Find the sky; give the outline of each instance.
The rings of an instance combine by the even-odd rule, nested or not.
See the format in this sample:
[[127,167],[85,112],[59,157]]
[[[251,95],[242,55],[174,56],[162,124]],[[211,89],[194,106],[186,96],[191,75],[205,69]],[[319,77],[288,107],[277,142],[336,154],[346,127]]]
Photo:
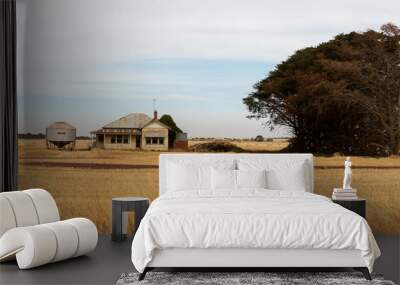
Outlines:
[[254,84],[266,77],[275,65],[283,61],[297,50],[329,40],[337,34],[378,28],[389,21],[400,25],[400,0],[338,0],[334,1],[314,0],[249,1],[245,0],[36,0],[17,0],[17,41],[19,132],[44,133],[46,127],[55,121],[66,121],[75,126],[79,135],[86,135],[108,123],[130,113],[145,113],[151,116],[155,98],[158,114],[171,114],[179,127],[188,133],[189,137],[232,137],[241,138],[254,137],[259,134],[269,137],[287,136],[289,131],[279,126],[271,132],[263,126],[263,122],[246,118],[249,113],[242,101],[252,90]]

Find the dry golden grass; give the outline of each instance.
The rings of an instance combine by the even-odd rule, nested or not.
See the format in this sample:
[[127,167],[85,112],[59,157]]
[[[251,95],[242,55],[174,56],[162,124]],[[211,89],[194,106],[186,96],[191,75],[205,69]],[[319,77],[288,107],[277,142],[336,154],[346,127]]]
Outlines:
[[56,201],[63,219],[80,216],[90,218],[97,226],[100,233],[111,233],[111,200],[113,197],[126,196],[144,196],[148,197],[152,200],[158,196],[158,169],[132,170],[73,169],[71,168],[49,168],[33,166],[24,166],[20,168],[19,181],[19,188],[24,189],[34,187],[43,188],[51,192]]
[[77,140],[77,149],[72,151],[67,150],[49,149],[46,148],[45,140],[35,139],[30,140],[19,140],[19,156],[20,162],[38,162],[43,161],[60,162],[83,163],[131,164],[158,164],[158,157],[160,152],[125,150],[107,150],[96,148],[88,149],[90,142],[89,140]]
[[[374,232],[395,234],[393,233],[400,233],[400,169],[355,169],[353,172],[353,180],[352,184],[354,188],[357,188],[358,196],[365,198],[367,201],[367,219]],[[315,169],[315,193],[330,197],[334,187],[340,186],[343,178],[343,169]]]
[[[68,151],[46,150],[44,140],[21,140],[20,145],[20,160],[19,185],[20,189],[40,187],[48,190],[53,194],[60,209],[62,218],[81,216],[90,218],[96,223],[101,233],[109,233],[111,229],[111,198],[121,196],[146,196],[153,200],[158,196],[158,169],[87,169],[33,166],[24,165],[23,162],[42,161],[65,162],[80,163],[78,162],[158,165],[159,152],[104,150],[99,149]],[[388,233],[400,233],[400,169],[379,169],[379,167],[400,166],[400,157],[381,158],[352,157],[354,166],[367,166],[373,168],[363,169],[353,169],[353,184],[358,190],[360,196],[367,199],[367,218],[373,230],[377,232]],[[315,193],[330,196],[333,187],[340,186],[344,169],[315,169]],[[343,166],[344,157],[335,156],[333,157],[315,157],[315,164],[320,167],[329,166]],[[262,150],[267,151],[269,141],[260,143],[245,141],[233,142],[246,150],[258,151]],[[83,150],[87,141],[78,141],[78,147]],[[271,144],[269,151],[278,149],[278,144]],[[277,142],[282,146],[285,142]]]
[[[271,142],[264,141],[262,142],[258,142],[246,140],[238,140],[230,141],[230,142],[243,149],[246,151],[257,152],[264,152],[262,151],[269,152],[278,151],[288,146],[288,144],[287,140],[282,140],[278,139]],[[191,147],[195,145],[203,143],[211,142],[214,140],[191,140],[189,143],[189,147]]]

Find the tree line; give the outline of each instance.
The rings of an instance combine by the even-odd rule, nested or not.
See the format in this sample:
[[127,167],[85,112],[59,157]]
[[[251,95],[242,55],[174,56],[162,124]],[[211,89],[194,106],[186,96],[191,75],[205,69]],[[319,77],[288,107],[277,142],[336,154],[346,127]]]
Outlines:
[[262,119],[265,124],[271,128],[280,125],[288,128],[292,136],[289,147],[290,151],[328,154],[338,152],[348,154],[385,156],[399,153],[400,149],[400,27],[389,23],[382,26],[379,31],[371,30],[338,35],[331,40],[314,47],[309,47],[296,52],[270,72],[268,76],[254,85],[254,91],[243,100],[250,113],[249,118]]

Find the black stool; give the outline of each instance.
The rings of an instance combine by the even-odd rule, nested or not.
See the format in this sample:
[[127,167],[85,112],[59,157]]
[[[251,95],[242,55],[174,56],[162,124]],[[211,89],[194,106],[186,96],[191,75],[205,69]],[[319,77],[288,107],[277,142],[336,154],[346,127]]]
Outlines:
[[112,241],[122,241],[126,239],[127,235],[127,212],[132,210],[135,214],[135,225],[134,229],[136,233],[140,223],[146,212],[149,206],[149,199],[144,197],[120,197],[112,199]]

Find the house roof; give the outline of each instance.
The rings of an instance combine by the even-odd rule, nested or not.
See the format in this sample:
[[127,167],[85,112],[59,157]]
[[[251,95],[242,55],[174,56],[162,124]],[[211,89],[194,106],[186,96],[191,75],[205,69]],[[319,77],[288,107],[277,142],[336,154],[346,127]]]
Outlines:
[[104,129],[111,128],[131,128],[140,129],[147,124],[153,120],[150,117],[145,114],[141,113],[132,113],[130,114],[103,126]]
[[151,120],[142,127],[144,128],[153,123],[156,123],[163,127],[164,127],[170,130],[170,127],[158,120],[154,119]]
[[133,129],[121,128],[119,129],[115,128],[104,128],[94,131],[92,131],[91,134],[124,134],[137,135],[141,135],[141,131],[137,129]]

